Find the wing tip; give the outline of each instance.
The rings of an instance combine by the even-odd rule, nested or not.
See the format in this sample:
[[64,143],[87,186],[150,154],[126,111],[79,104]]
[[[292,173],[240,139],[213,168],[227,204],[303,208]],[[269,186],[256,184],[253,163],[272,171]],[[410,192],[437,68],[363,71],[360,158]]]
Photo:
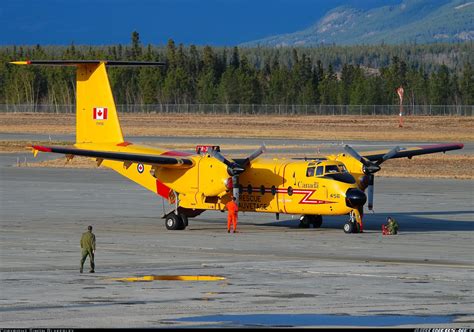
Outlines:
[[13,61],[9,62],[10,64],[19,65],[30,65],[31,63],[32,62],[28,60],[26,61]]
[[36,145],[33,145],[30,147],[34,150],[44,152],[52,152],[52,149],[48,147]]

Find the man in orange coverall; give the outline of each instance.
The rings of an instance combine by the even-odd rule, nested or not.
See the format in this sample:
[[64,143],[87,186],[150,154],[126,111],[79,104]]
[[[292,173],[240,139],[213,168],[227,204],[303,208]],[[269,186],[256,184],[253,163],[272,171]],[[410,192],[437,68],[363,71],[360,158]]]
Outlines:
[[232,223],[233,225],[233,232],[236,233],[237,229],[238,210],[238,206],[236,203],[236,198],[232,196],[232,200],[227,203],[226,207],[228,211],[228,218],[227,227],[228,233],[230,233],[231,225]]

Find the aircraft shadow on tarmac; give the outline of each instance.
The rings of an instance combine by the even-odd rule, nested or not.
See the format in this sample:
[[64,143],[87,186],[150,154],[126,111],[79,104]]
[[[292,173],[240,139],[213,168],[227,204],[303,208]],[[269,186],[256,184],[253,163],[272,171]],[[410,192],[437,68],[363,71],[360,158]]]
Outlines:
[[[436,219],[428,217],[428,215],[434,215],[439,216],[466,215],[474,217],[474,211],[431,211],[429,212],[409,212],[387,213],[378,213],[376,214],[366,213],[364,221],[364,230],[381,231],[381,226],[386,223],[387,217],[391,216],[395,218],[400,227],[400,231],[405,233],[410,232],[454,231],[474,231],[474,221],[464,221],[445,219]],[[298,218],[290,220],[284,220],[265,223],[259,223],[239,222],[240,225],[251,224],[258,227],[273,227],[298,228],[299,224]],[[332,217],[325,216],[321,229],[342,229],[343,225],[348,217],[344,216]]]

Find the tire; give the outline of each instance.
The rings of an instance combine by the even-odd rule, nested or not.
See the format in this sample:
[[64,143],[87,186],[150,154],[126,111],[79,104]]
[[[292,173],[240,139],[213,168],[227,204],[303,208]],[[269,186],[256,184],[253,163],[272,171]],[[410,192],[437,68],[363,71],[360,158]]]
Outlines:
[[183,227],[183,220],[176,215],[177,214],[171,213],[167,215],[165,219],[165,225],[168,230],[176,230],[183,229],[180,227]]
[[188,225],[188,218],[187,216],[183,214],[179,214],[180,221],[181,221],[179,230],[184,230]]
[[351,222],[349,221],[345,223],[343,229],[346,234],[348,234],[353,233],[354,229],[354,224]]
[[300,228],[309,228],[310,226],[310,220],[309,216],[305,215],[302,215],[300,218],[300,222],[298,226]]
[[316,215],[312,216],[311,224],[312,224],[314,228],[320,228],[322,224],[323,220],[322,216],[320,215]]

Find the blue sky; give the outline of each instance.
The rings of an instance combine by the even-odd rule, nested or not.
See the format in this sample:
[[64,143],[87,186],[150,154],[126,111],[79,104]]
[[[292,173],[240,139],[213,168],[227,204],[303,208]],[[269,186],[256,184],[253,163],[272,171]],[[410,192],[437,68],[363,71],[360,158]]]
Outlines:
[[229,46],[277,34],[294,32],[312,25],[328,11],[343,4],[363,9],[398,3],[402,0],[132,0],[0,0],[0,21],[2,25],[0,36],[0,45],[68,45],[72,43],[79,45],[90,45],[129,44],[132,31],[138,31],[143,44],[165,44],[169,38],[173,38],[177,43],[219,46]]

